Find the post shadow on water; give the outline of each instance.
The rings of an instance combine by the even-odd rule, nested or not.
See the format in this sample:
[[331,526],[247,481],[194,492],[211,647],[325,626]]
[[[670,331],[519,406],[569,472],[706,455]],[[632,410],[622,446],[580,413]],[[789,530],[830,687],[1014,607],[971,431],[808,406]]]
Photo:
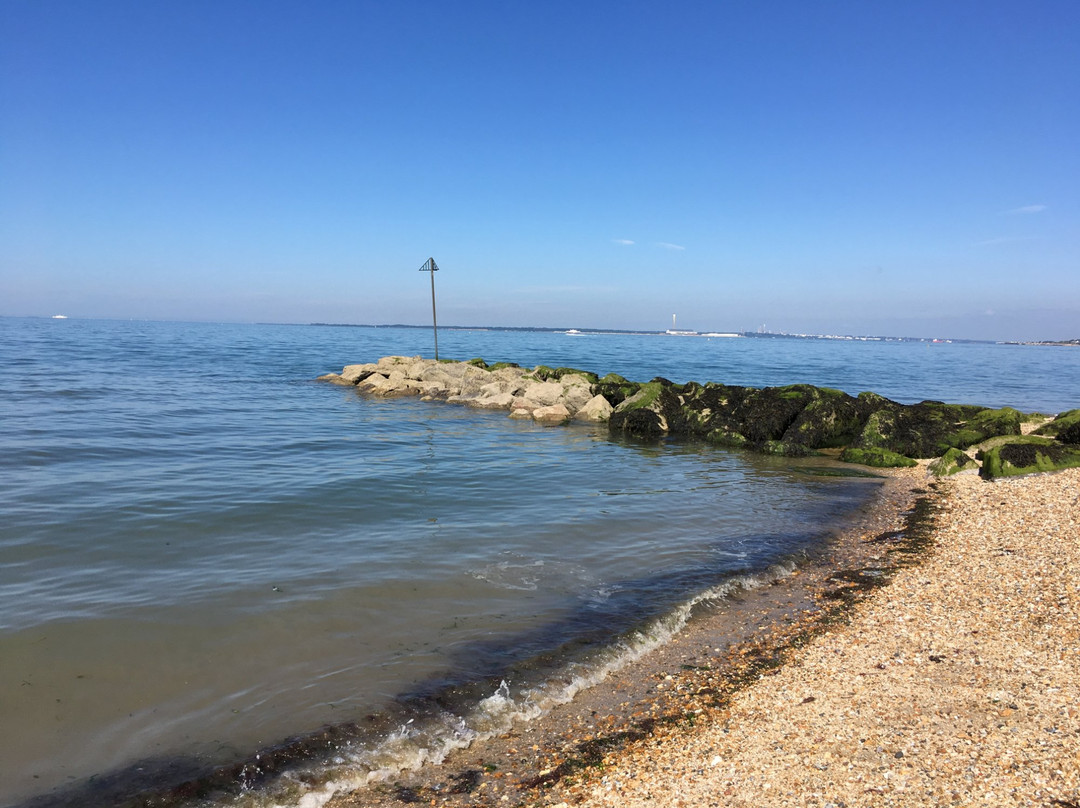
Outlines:
[[[822,548],[832,531],[810,524],[805,531],[783,535],[746,533],[714,544],[717,550],[732,544],[753,548],[788,548],[779,558],[774,550],[762,549],[758,555],[736,561],[720,552],[710,556],[714,562],[680,567],[611,583],[610,594],[603,599],[582,595],[569,604],[561,618],[512,636],[464,644],[450,652],[445,671],[418,682],[362,720],[329,725],[222,761],[183,755],[151,757],[16,804],[13,808],[178,808],[226,801],[243,791],[272,786],[275,779],[289,770],[316,768],[349,749],[371,748],[408,723],[417,728],[437,724],[441,715],[467,716],[483,698],[493,695],[505,681],[516,694],[556,678],[574,666],[587,667],[605,652],[698,595],[740,576],[760,574],[776,562],[809,560]],[[789,470],[810,476],[864,477],[869,475],[840,466],[799,464]],[[663,451],[659,444],[673,442],[693,452],[692,442],[612,437],[645,453]],[[852,484],[861,487],[875,482],[852,478]],[[829,523],[842,519],[845,513],[834,510]],[[860,508],[861,501],[846,504],[849,512]]]

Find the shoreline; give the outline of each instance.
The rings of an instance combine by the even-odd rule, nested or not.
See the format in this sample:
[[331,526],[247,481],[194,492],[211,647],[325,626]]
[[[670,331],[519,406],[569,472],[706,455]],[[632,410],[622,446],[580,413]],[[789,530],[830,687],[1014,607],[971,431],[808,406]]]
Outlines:
[[1080,471],[1070,470],[991,483],[963,474],[942,482],[932,546],[918,564],[899,571],[890,583],[853,611],[851,622],[812,640],[791,664],[736,695],[727,710],[696,730],[653,737],[621,756],[613,756],[577,802],[586,806],[683,805],[709,804],[735,806],[917,805],[1080,806],[1080,583]]
[[[763,619],[747,637],[724,650],[713,645],[723,614],[703,615],[669,645],[609,678],[571,703],[494,741],[457,752],[441,764],[334,797],[329,808],[415,804],[475,806],[697,806],[887,806],[955,805],[1080,806],[1080,589],[1080,469],[988,483],[969,473],[930,483],[922,466],[893,474],[873,507],[845,529],[834,545],[857,567],[881,553],[871,550],[915,532],[887,585],[847,599],[834,598],[838,576],[793,575],[798,584],[748,592]],[[924,504],[914,526],[901,512],[921,497]]]
[[[568,702],[531,721],[516,723],[509,732],[452,752],[444,760],[333,796],[326,804],[329,808],[398,806],[410,803],[470,806],[503,805],[551,805],[578,802],[609,756],[618,757],[637,744],[687,730],[722,709],[733,694],[747,688],[766,670],[773,670],[803,643],[843,616],[861,596],[879,583],[872,579],[888,565],[904,563],[905,553],[892,553],[922,534],[926,513],[911,514],[916,502],[929,496],[924,468],[886,471],[881,487],[869,503],[838,526],[827,546],[788,576],[755,589],[742,591],[724,602],[700,607],[687,625],[671,641],[628,664]],[[859,571],[871,568],[870,578]]]

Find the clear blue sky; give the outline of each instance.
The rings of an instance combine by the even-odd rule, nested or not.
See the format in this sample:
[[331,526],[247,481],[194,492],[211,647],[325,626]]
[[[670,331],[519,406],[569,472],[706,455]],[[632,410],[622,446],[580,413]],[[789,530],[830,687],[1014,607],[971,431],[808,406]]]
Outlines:
[[1021,339],[1080,338],[1080,2],[1073,0],[698,2],[414,2],[3,0],[0,4],[0,314],[276,322],[429,323],[431,286],[418,267],[434,255],[440,324],[665,329],[677,312],[681,328]]

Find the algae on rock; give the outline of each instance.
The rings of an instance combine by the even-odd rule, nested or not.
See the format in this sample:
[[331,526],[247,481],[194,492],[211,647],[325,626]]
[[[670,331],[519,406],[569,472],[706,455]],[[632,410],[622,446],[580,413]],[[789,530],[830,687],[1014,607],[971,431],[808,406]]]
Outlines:
[[1047,438],[1032,435],[1020,437],[981,452],[982,465],[980,475],[987,479],[1024,475],[1080,467],[1080,448],[1062,444]]

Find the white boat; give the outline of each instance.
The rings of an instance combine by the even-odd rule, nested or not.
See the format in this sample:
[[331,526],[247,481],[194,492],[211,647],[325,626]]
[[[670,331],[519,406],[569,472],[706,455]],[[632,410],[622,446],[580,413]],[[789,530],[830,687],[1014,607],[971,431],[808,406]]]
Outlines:
[[67,319],[67,316],[62,314],[52,315],[52,319]]

